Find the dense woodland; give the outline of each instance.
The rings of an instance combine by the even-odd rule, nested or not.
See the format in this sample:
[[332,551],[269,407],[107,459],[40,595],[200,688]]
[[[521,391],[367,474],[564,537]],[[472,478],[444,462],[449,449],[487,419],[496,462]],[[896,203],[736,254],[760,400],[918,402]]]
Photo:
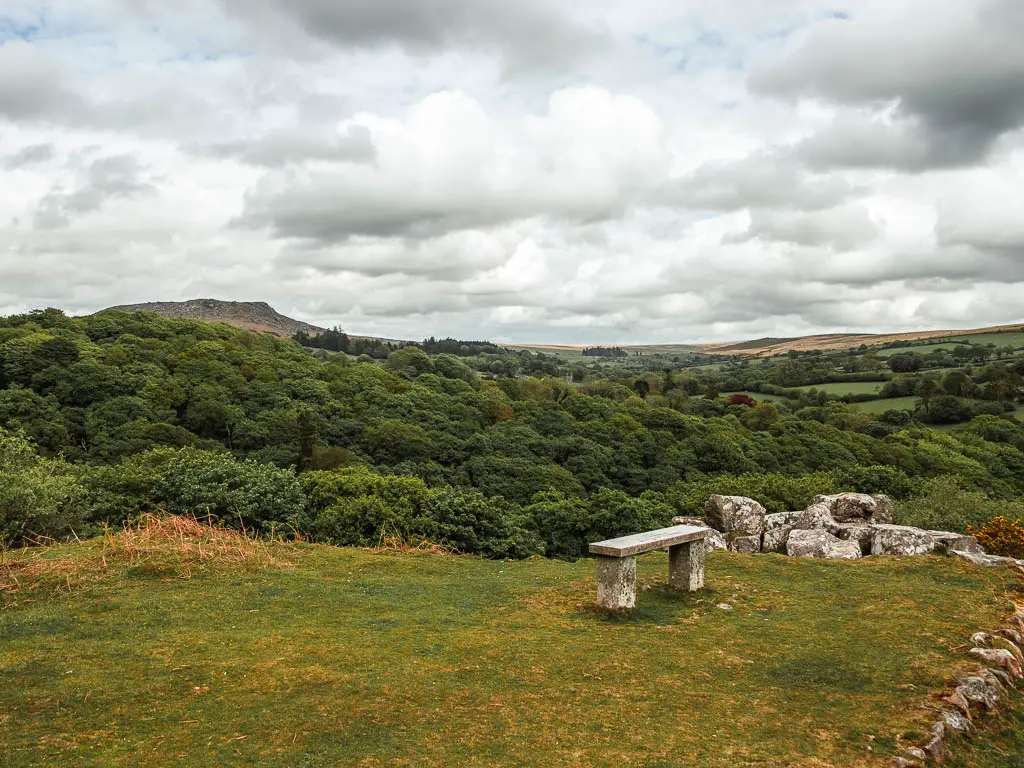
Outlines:
[[[331,350],[216,324],[113,311],[75,319],[53,309],[0,319],[0,540],[7,546],[92,533],[148,511],[188,512],[262,532],[348,545],[376,544],[383,536],[430,540],[489,557],[582,556],[588,540],[664,525],[675,514],[696,514],[711,492],[754,495],[773,511],[804,507],[816,493],[846,490],[887,493],[899,502],[901,520],[922,526],[960,529],[1002,513],[1024,517],[1024,428],[1011,413],[1020,403],[1022,365],[1011,348],[901,352],[886,360],[865,349],[833,354],[812,353],[760,360],[728,360],[707,368],[677,355],[601,360],[585,365],[479,342],[429,339],[421,345],[392,346],[384,359]],[[876,381],[917,398],[913,410],[891,409],[873,416],[826,392],[798,387],[837,381]],[[944,432],[926,426],[955,404],[959,426]],[[727,394],[738,391],[782,394],[777,403]],[[904,354],[922,359],[905,369]]]

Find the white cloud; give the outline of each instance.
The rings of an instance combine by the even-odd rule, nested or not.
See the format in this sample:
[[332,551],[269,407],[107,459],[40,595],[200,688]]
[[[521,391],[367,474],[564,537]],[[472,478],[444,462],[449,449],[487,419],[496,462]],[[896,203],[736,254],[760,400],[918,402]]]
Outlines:
[[1011,0],[811,0],[597,1],[576,7],[547,0],[498,5],[483,0],[349,1],[131,0],[11,0],[0,12],[0,313],[53,303],[79,313],[118,303],[211,296],[268,302],[302,319],[395,338],[436,334],[554,342],[671,341],[832,331],[962,326],[1020,320],[1019,291],[1024,281],[1024,232],[1021,228],[1024,113],[1021,5]]

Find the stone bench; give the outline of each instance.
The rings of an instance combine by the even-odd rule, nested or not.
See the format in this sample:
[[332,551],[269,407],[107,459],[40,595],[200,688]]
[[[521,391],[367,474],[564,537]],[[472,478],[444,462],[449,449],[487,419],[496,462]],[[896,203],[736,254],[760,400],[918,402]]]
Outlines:
[[669,549],[669,583],[672,587],[691,592],[701,589],[704,583],[704,565],[705,541],[711,534],[710,528],[686,525],[681,525],[590,544],[589,551],[596,556],[597,603],[603,608],[614,610],[634,608],[636,596],[636,556],[649,551]]

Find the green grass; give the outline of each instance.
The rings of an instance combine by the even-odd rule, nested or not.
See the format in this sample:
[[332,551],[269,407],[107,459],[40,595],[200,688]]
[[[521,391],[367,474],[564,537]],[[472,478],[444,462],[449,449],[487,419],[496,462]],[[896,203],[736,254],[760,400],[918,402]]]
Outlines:
[[981,732],[969,740],[960,741],[942,763],[947,768],[1020,768],[1024,763],[1024,706],[1019,695],[1011,694],[1010,706],[1000,711],[996,717],[985,723]]
[[820,392],[824,392],[828,394],[840,396],[849,394],[854,395],[875,394],[880,391],[885,382],[836,382],[805,386],[796,388],[805,391],[815,389]]
[[854,403],[849,406],[867,413],[877,415],[889,410],[905,410],[912,411],[915,409],[918,398],[911,396],[906,397],[892,398],[858,403]]
[[938,349],[951,350],[960,344],[965,343],[980,346],[984,346],[991,343],[999,347],[1011,345],[1019,349],[1024,346],[1024,332],[1014,331],[999,333],[973,334],[954,337],[957,341],[937,340],[931,343],[927,339],[911,346],[876,350],[879,357],[887,357],[897,354],[909,352],[915,352],[922,355]]
[[[639,607],[627,617],[607,617],[593,609],[592,562],[512,562],[300,546],[273,551],[291,566],[239,571],[196,570],[187,580],[162,566],[143,564],[73,584],[71,594],[22,593],[19,604],[0,612],[0,766],[128,766],[590,766],[883,765],[899,737],[919,735],[929,714],[919,708],[966,658],[957,648],[976,629],[993,626],[1008,609],[1012,575],[942,558],[878,558],[853,563],[717,553],[707,558],[708,589],[691,596],[666,589],[664,554],[641,557]],[[97,563],[97,544],[55,549],[52,558]]]

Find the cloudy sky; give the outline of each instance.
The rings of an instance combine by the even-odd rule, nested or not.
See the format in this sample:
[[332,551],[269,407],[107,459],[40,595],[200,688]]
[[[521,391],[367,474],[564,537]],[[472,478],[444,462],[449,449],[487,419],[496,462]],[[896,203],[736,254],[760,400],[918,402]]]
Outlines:
[[832,331],[972,327],[1024,319],[1024,2],[1005,0],[515,0],[0,0],[0,315],[48,305],[83,314],[117,303],[203,297],[266,301],[295,317],[360,333],[417,338],[432,334],[526,342],[655,342],[732,339]]

